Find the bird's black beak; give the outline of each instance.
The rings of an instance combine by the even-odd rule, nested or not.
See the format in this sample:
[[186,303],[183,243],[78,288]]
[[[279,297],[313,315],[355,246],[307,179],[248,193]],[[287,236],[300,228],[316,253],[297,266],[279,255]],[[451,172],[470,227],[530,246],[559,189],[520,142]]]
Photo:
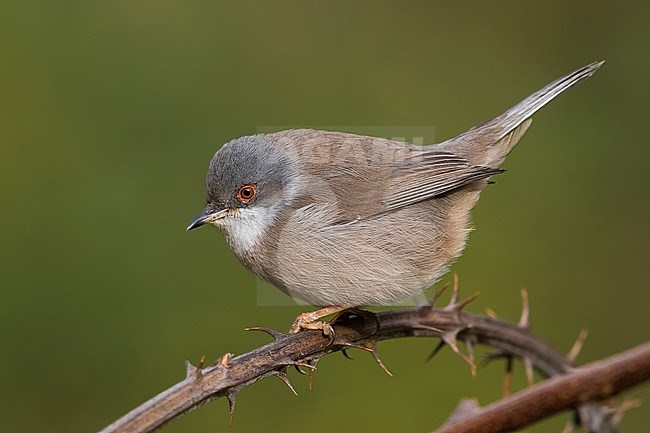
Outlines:
[[202,212],[191,221],[187,228],[187,231],[194,229],[203,225],[207,223],[211,223],[225,217],[229,214],[229,210],[227,209],[216,211],[210,209],[206,209]]
[[206,210],[202,212],[193,219],[187,227],[187,231],[197,228],[205,224],[207,218],[213,213]]

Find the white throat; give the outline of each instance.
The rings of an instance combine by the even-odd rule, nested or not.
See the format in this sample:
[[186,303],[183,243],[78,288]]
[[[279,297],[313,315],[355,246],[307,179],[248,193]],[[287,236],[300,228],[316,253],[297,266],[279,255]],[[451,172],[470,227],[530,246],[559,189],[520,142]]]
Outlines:
[[224,230],[227,241],[235,254],[240,257],[247,255],[254,247],[260,243],[265,233],[267,228],[273,221],[275,212],[268,208],[262,207],[240,208],[236,214],[228,216],[218,221],[220,227]]

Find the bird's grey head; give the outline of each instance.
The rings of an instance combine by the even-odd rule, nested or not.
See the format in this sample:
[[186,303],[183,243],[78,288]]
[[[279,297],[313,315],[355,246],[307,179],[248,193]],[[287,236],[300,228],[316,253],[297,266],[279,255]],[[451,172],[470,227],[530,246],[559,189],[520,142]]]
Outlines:
[[260,241],[266,230],[273,222],[282,208],[291,198],[291,191],[297,168],[294,157],[290,159],[288,149],[275,142],[268,135],[255,135],[236,139],[224,145],[214,156],[210,164],[206,180],[206,205],[204,211],[193,220],[187,228],[190,230],[208,223],[223,229],[231,247],[238,255],[244,254]]

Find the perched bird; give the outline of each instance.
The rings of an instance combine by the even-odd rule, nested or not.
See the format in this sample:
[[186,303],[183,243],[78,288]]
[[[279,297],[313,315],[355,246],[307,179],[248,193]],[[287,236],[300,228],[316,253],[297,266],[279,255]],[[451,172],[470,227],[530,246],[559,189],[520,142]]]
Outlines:
[[532,122],[531,116],[544,105],[571,86],[593,74],[604,62],[595,62],[553,82],[494,119],[442,143],[424,146],[348,133],[301,129],[241,137],[226,144],[213,156],[207,176],[205,210],[188,225],[188,230],[209,223],[223,230],[229,246],[246,267],[287,294],[324,309],[300,315],[292,327],[294,333],[303,328],[328,330],[319,318],[352,307],[388,304],[418,295],[445,273],[464,248],[470,228],[470,212],[491,177],[501,172],[499,165],[522,137]]

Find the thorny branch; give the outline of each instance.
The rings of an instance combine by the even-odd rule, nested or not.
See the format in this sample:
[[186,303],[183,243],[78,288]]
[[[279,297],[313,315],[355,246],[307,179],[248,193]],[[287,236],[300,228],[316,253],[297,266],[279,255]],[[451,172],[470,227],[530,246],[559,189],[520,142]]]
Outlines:
[[[586,336],[582,334],[567,357],[562,355],[528,331],[528,306],[526,292],[522,291],[524,303],[521,320],[515,325],[497,319],[493,313],[485,316],[461,311],[474,297],[459,301],[457,279],[450,304],[443,308],[423,307],[377,313],[376,319],[357,315],[343,318],[334,324],[335,336],[332,342],[319,331],[304,331],[297,334],[287,334],[264,328],[249,328],[270,334],[276,341],[236,357],[226,354],[210,366],[203,367],[203,358],[197,368],[186,361],[186,378],[133,410],[104,429],[100,433],[141,433],[153,431],[181,415],[203,404],[221,397],[229,399],[231,417],[234,410],[237,395],[243,388],[269,376],[277,376],[295,392],[287,376],[288,367],[308,370],[310,379],[320,358],[330,353],[356,348],[368,351],[383,370],[390,374],[377,355],[376,346],[378,341],[408,337],[437,337],[441,340],[431,357],[446,344],[470,365],[473,375],[476,371],[473,348],[477,344],[487,345],[496,351],[487,359],[505,358],[507,367],[504,382],[504,397],[510,394],[509,381],[513,359],[521,359],[532,384],[534,368],[543,376],[554,378],[481,409],[475,403],[465,400],[439,432],[506,431],[534,422],[542,417],[571,407],[576,408],[575,424],[592,433],[615,433],[626,404],[613,409],[596,402],[613,396],[625,389],[650,379],[650,343],[603,361],[575,369],[573,363]],[[560,403],[554,396],[560,388],[566,398]],[[466,348],[466,354],[458,347],[457,341],[462,341]]]
[[[475,404],[465,400],[461,406],[462,416],[453,417],[435,433],[475,432],[494,433],[516,430],[568,407],[575,407],[585,402],[596,401],[610,397],[613,391],[624,389],[650,379],[650,342],[600,361],[595,362],[560,375],[482,408],[478,408]],[[592,431],[602,431],[610,427],[599,425],[603,420],[596,416],[592,421]],[[607,410],[599,414],[595,411],[594,415],[607,416]],[[593,408],[595,406],[586,406],[582,409]],[[616,414],[616,407],[611,414]]]

